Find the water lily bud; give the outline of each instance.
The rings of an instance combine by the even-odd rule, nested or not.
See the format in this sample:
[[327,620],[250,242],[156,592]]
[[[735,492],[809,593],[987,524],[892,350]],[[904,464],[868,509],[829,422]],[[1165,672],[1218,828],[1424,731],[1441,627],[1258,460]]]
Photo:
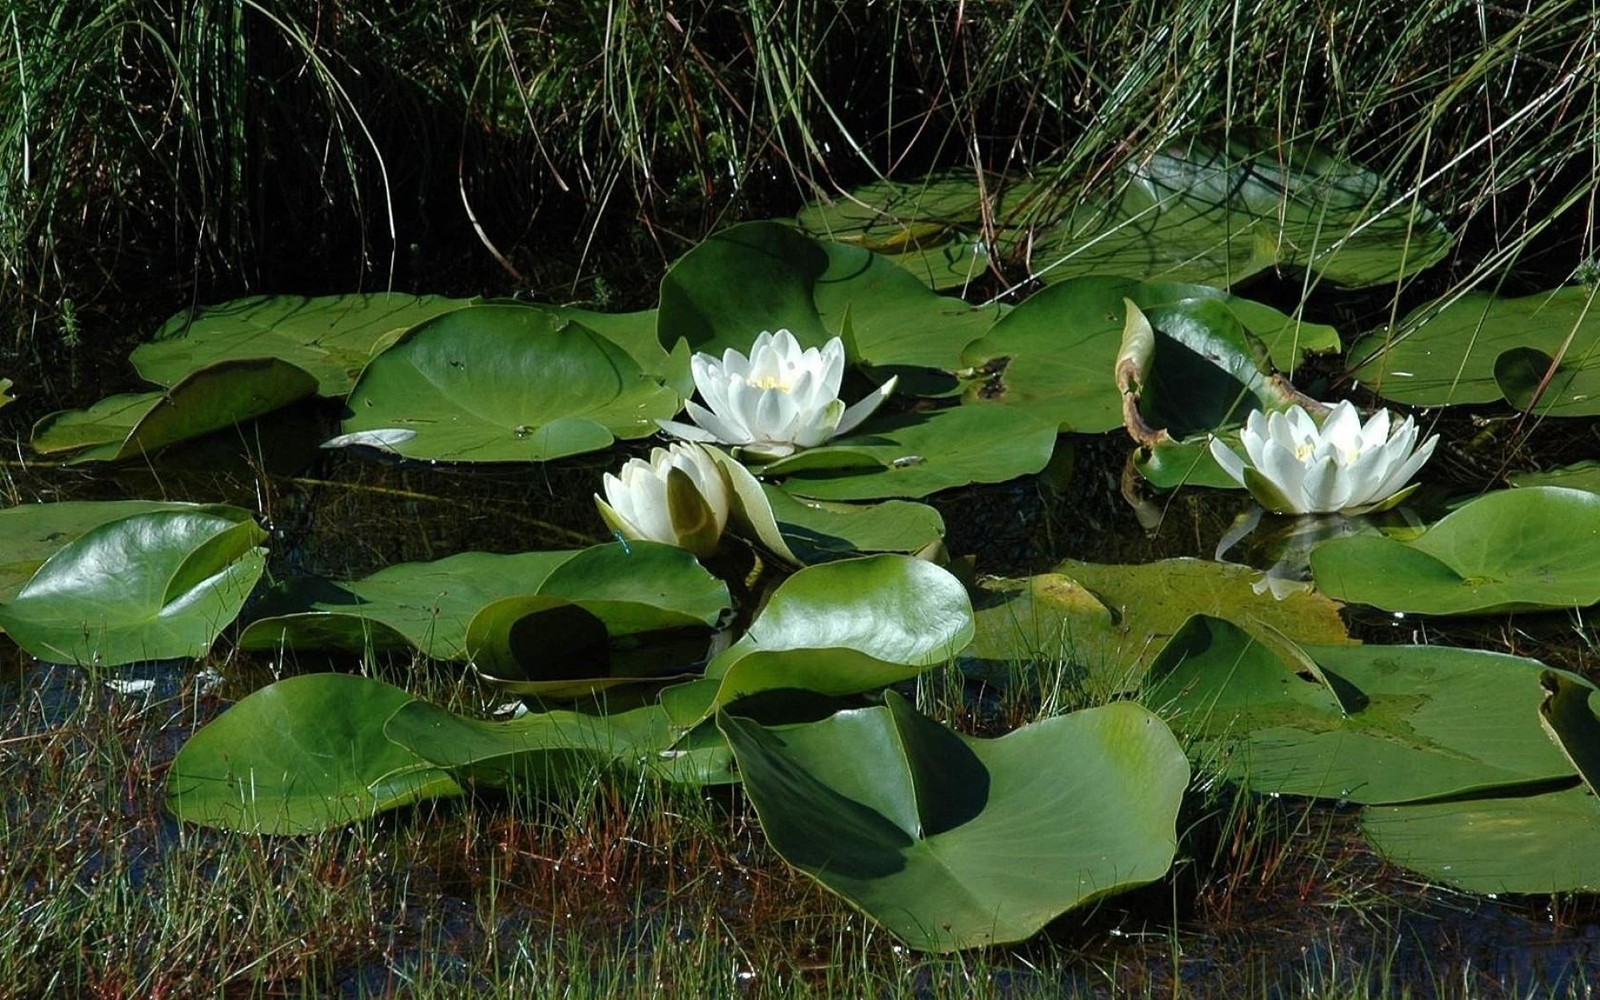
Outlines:
[[1210,441],[1211,454],[1226,473],[1244,486],[1263,507],[1277,513],[1367,513],[1394,507],[1416,488],[1405,485],[1434,452],[1438,434],[1416,447],[1418,432],[1411,416],[1392,429],[1389,410],[1381,410],[1363,424],[1354,405],[1346,399],[1332,408],[1320,427],[1304,408],[1295,405],[1284,412],[1252,411],[1240,436],[1249,464],[1216,437]]
[[748,356],[728,348],[721,360],[701,352],[690,360],[695,385],[705,405],[689,402],[686,409],[694,425],[664,420],[658,422],[664,431],[683,440],[723,443],[761,460],[780,458],[851,431],[875,411],[894,389],[897,378],[892,378],[873,393],[847,408],[838,397],[844,370],[845,354],[842,340],[835,336],[822,348],[801,349],[791,332],[781,328],[776,334],[764,330],[757,338]]
[[653,448],[649,461],[637,458],[627,461],[618,475],[604,474],[602,482],[605,498],[594,496],[602,518],[612,530],[629,540],[647,540],[678,546],[703,559],[715,553],[730,512],[730,489],[724,471],[699,444],[674,444],[669,449]]

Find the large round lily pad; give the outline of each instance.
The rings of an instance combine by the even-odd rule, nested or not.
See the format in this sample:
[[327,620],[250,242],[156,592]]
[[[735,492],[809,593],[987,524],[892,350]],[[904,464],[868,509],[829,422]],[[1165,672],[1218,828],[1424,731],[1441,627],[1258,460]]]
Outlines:
[[820,239],[877,253],[907,272],[919,283],[938,289],[961,288],[987,272],[988,260],[976,235],[983,223],[983,198],[971,172],[952,171],[931,174],[907,183],[883,179],[837,195],[827,195],[801,209],[796,220],[801,229]]
[[43,455],[64,457],[73,463],[92,461],[116,461],[143,457],[166,446],[252,420],[315,393],[315,378],[294,365],[270,358],[222,361],[190,373],[166,391],[114,395],[102,400],[87,410],[54,412],[38,422],[33,431],[32,446]]
[[1409,542],[1371,535],[1329,540],[1312,551],[1311,565],[1318,589],[1335,598],[1395,611],[1445,615],[1479,614],[1522,609],[1587,607],[1600,599],[1600,495],[1556,487],[1531,487],[1490,493],[1464,505]]
[[1504,654],[1439,646],[1307,646],[1288,659],[1240,627],[1219,618],[1195,617],[1177,633],[1152,666],[1145,701],[1191,741],[1191,754],[1256,792],[1303,795],[1367,803],[1459,796],[1561,780],[1572,774],[1572,766],[1542,730],[1538,720],[1546,668],[1538,662]]
[[1364,834],[1378,852],[1395,863],[1426,875],[1430,879],[1477,893],[1517,893],[1600,892],[1600,799],[1575,779],[1571,788],[1512,796],[1366,809],[1362,822]]
[[554,311],[529,306],[493,305],[447,313],[412,329],[368,365],[347,399],[351,413],[342,426],[344,434],[389,429],[413,430],[416,436],[395,443],[391,449],[403,457],[463,462],[542,461],[607,447],[618,437],[637,439],[657,431],[656,419],[672,418],[680,406],[680,396],[657,375],[649,375],[624,349]]
[[373,352],[402,331],[437,315],[471,305],[477,300],[387,293],[315,297],[293,296],[254,296],[178,313],[159,328],[150,341],[137,347],[129,357],[144,380],[171,387],[195,372],[224,360],[276,358],[308,371],[316,380],[318,394],[337,398],[347,393]]
[[1491,798],[1366,810],[1363,826],[1374,846],[1391,860],[1441,881],[1477,892],[1541,893],[1600,890],[1600,809],[1595,790],[1600,780],[1600,719],[1593,708],[1600,695],[1589,681],[1547,670],[1540,677],[1545,697],[1537,712],[1549,736],[1581,778],[1532,786]]
[[490,603],[509,596],[537,593],[552,571],[576,554],[572,550],[513,554],[465,553],[430,562],[395,564],[360,580],[338,582],[318,579],[293,580],[270,593],[256,610],[257,617],[240,633],[239,646],[244,650],[267,651],[282,649],[338,649],[356,653],[411,648],[436,659],[465,658],[465,633],[472,616]]
[[[1568,287],[1524,297],[1503,298],[1486,293],[1471,293],[1425,304],[1414,310],[1393,329],[1379,332],[1360,340],[1350,351],[1353,376],[1387,399],[1414,405],[1480,404],[1507,400],[1521,409],[1534,409],[1542,415],[1579,416],[1600,414],[1600,307],[1593,287]],[[1535,403],[1531,391],[1543,380],[1555,358],[1560,361]]]
[[365,820],[381,811],[422,800],[461,794],[461,789],[449,774],[384,736],[385,720],[414,699],[409,693],[373,679],[337,674],[315,674],[281,680],[248,696],[191,737],[177,755],[167,775],[167,805],[179,818],[201,825],[268,834],[301,834],[334,828]]
[[30,654],[48,662],[113,665],[149,660],[203,656],[222,629],[233,620],[265,568],[265,534],[245,512],[224,506],[134,514],[91,529],[50,556],[9,604],[0,607],[0,625]]
[[1132,703],[1119,703],[1029,725],[995,741],[965,738],[920,715],[891,690],[882,707],[845,711],[818,723],[768,728],[724,711],[719,718],[769,842],[788,861],[852,903],[916,949],[944,951],[1024,940],[1062,912],[1109,894],[1158,879],[1169,869],[1176,846],[1175,821],[1190,772],[1180,748],[1160,720]]

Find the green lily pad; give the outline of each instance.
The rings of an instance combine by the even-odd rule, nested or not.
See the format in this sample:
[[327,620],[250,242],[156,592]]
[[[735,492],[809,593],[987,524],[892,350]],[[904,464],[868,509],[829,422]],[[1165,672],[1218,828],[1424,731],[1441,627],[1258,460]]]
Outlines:
[[345,434],[388,429],[415,430],[415,437],[394,443],[392,450],[403,457],[463,462],[542,461],[609,447],[616,437],[637,438],[656,432],[656,420],[674,416],[681,398],[657,376],[648,375],[625,350],[557,312],[529,306],[493,305],[447,313],[413,328],[367,366],[347,399],[351,414],[341,427]]
[[[71,501],[21,504],[0,510],[0,602],[9,602],[51,554],[98,526],[136,514],[172,510],[203,510],[201,505],[168,501],[123,500],[119,501]],[[235,508],[224,508],[241,520],[249,514]]]
[[1192,755],[1256,792],[1303,795],[1367,803],[1388,803],[1467,795],[1564,779],[1573,766],[1542,732],[1538,722],[1546,668],[1538,662],[1504,654],[1439,646],[1307,646],[1290,660],[1234,624],[1221,619],[1197,616],[1183,627],[1152,665],[1144,703],[1161,711],[1176,731],[1190,740]]
[[668,708],[683,726],[703,720],[718,706],[746,696],[778,689],[798,689],[832,697],[870,691],[907,679],[954,658],[973,637],[972,607],[964,587],[954,576],[930,562],[900,555],[882,554],[805,567],[778,585],[742,638],[706,665],[706,680],[686,685]]
[[787,226],[753,221],[714,233],[673,264],[662,280],[658,318],[658,340],[665,350],[683,339],[692,350],[721,356],[725,348],[747,353],[759,332],[788,329],[803,347],[821,347],[830,337],[818,311],[811,291],[828,267],[827,254],[817,242]]
[[320,580],[296,581],[268,598],[260,616],[241,633],[239,646],[247,650],[331,648],[356,652],[412,648],[435,659],[465,659],[473,645],[467,640],[472,620],[484,609],[506,599],[542,594],[580,603],[604,617],[617,634],[688,624],[711,625],[728,605],[727,589],[682,549],[650,542],[634,542],[626,547],[613,542],[579,551],[534,552],[505,555],[469,551],[437,561],[394,565],[361,580],[338,583]]
[[1453,245],[1451,234],[1428,208],[1397,194],[1376,173],[1305,143],[1279,143],[1270,135],[1237,131],[1225,142],[1209,135],[1182,140],[1129,164],[1125,173],[1081,194],[1072,178],[1054,185],[1025,178],[1007,183],[999,177],[965,173],[939,173],[911,183],[881,181],[803,209],[799,224],[815,235],[879,251],[934,287],[955,287],[983,271],[989,262],[977,238],[982,233],[1005,271],[1026,265],[1031,277],[1051,282],[1086,276],[1113,274],[1226,286],[1265,269],[1287,266],[1307,267],[1336,284],[1357,287],[1396,281],[1440,261]]
[[660,704],[597,714],[565,710],[532,712],[502,723],[463,718],[426,702],[412,701],[395,712],[384,728],[386,735],[413,753],[476,784],[518,790],[561,790],[563,781],[586,778],[613,767],[678,783],[697,785],[727,784],[738,781],[730,748],[713,725],[707,724],[688,731],[674,726]]
[[1546,696],[1538,714],[1549,736],[1583,780],[1526,789],[1493,798],[1366,810],[1362,826],[1374,847],[1392,861],[1428,875],[1431,879],[1480,893],[1545,893],[1600,890],[1600,804],[1594,795],[1600,772],[1600,725],[1593,708],[1597,692],[1589,682],[1550,670],[1540,675]]
[[1190,772],[1181,750],[1160,720],[1134,704],[1121,703],[1049,719],[992,741],[963,737],[916,713],[903,698],[889,691],[882,707],[845,711],[818,723],[769,728],[725,712],[717,718],[735,753],[744,784],[769,841],[783,858],[856,906],[915,949],[946,951],[1025,940],[1059,914],[1093,900],[1158,879],[1169,870],[1176,846],[1175,819]]
[[246,697],[191,737],[174,759],[167,777],[167,805],[180,819],[201,825],[264,834],[303,834],[344,826],[370,818],[379,812],[419,801],[462,794],[453,777],[384,736],[384,721],[414,699],[408,692],[371,679],[339,674],[314,674],[281,680]]
[[1512,486],[1521,488],[1550,486],[1581,490],[1600,495],[1600,460],[1584,460],[1570,465],[1541,471],[1513,473],[1506,478]]
[[473,615],[496,600],[516,595],[537,593],[552,571],[575,555],[575,550],[502,555],[471,551],[431,562],[406,563],[388,567],[360,580],[341,582],[313,579],[292,581],[268,595],[258,610],[259,616],[240,633],[239,648],[251,651],[273,651],[286,647],[296,649],[337,649],[356,653],[413,648],[435,659],[464,659],[466,630]]
[[1473,892],[1541,894],[1600,891],[1600,804],[1586,786],[1580,785],[1537,794],[1366,809],[1363,815],[1363,832],[1373,847],[1390,861],[1440,882]]
[[974,598],[975,638],[959,659],[964,673],[995,683],[1005,683],[1019,667],[1034,663],[1075,662],[1083,649],[1111,644],[1118,636],[1112,611],[1078,582],[1061,574],[1049,573],[1023,578],[987,578],[979,581]]
[[110,396],[86,410],[57,412],[42,418],[33,430],[32,446],[42,455],[66,457],[72,463],[140,458],[168,445],[241,424],[314,394],[317,385],[312,376],[292,364],[272,359],[247,359],[220,362],[193,372],[167,390]]
[[[1150,662],[1193,614],[1206,614],[1276,631],[1300,643],[1350,643],[1336,603],[1317,593],[1295,593],[1280,601],[1252,588],[1261,573],[1245,566],[1184,558],[1133,565],[1109,565],[1066,560],[1052,571],[1079,583],[1112,612],[1115,624],[1110,634],[1100,635],[1088,627],[1074,631],[1075,650],[1059,650],[1058,656],[1072,656],[1089,669],[1090,676],[1109,693],[1137,688]],[[1048,630],[1019,635],[1019,654],[1047,647]],[[1042,629],[1060,628],[1046,618],[1040,620]]]
[[0,626],[31,655],[49,662],[109,666],[149,660],[203,656],[222,629],[233,620],[264,570],[266,551],[260,546],[267,536],[246,513],[224,506],[136,514],[95,527],[51,555],[9,603],[0,608]]
[[[1428,303],[1412,311],[1394,329],[1378,332],[1360,340],[1348,355],[1357,362],[1351,374],[1387,399],[1418,406],[1489,403],[1507,399],[1521,409],[1536,405],[1540,415],[1585,416],[1600,414],[1600,307],[1594,300],[1594,289],[1580,285],[1513,299],[1478,292]],[[1537,404],[1533,404],[1532,391],[1557,356],[1561,363]]]
[[937,294],[886,258],[857,246],[819,243],[789,227],[764,221],[738,225],[714,234],[674,264],[663,281],[658,334],[664,347],[684,341],[694,350],[719,355],[727,348],[746,353],[761,330],[789,329],[803,347],[820,346],[850,323],[852,360],[910,380],[900,391],[937,390],[931,375],[959,367],[962,347],[983,333],[1004,310],[1000,305],[974,307],[958,299]]
[[1310,556],[1317,588],[1332,597],[1395,611],[1442,615],[1481,614],[1524,609],[1585,607],[1600,601],[1600,575],[1594,571],[1600,560],[1600,496],[1583,491],[1550,487],[1531,487],[1485,494],[1458,509],[1409,542],[1371,535],[1337,539],[1320,544]]
[[706,658],[709,630],[732,605],[726,585],[706,571],[691,554],[677,547],[646,542],[597,546],[579,553],[553,571],[535,593],[502,598],[477,610],[467,627],[465,641],[475,666],[492,680],[514,693],[567,698],[620,685],[686,673]]
[[1336,284],[1357,288],[1397,281],[1436,263],[1448,253],[1454,239],[1435,215],[1411,197],[1399,197],[1382,178],[1361,166],[1304,143],[1279,144],[1266,135],[1235,132],[1225,143],[1207,135],[1176,143],[1133,164],[1114,189],[1103,188],[1033,232],[1031,270],[1046,281],[1109,273],[1228,286],[1262,270],[1288,266],[1305,267]]
[[9,390],[15,385],[10,378],[0,378],[0,409],[14,401]]
[[804,563],[814,563],[878,552],[914,553],[941,539],[945,530],[942,518],[933,507],[897,499],[869,505],[849,504],[797,499],[778,487],[763,484],[762,488],[772,508],[775,520],[788,545]]
[[880,180],[837,196],[826,196],[802,208],[796,219],[800,228],[816,238],[867,250],[882,256],[910,274],[919,283],[937,289],[960,288],[986,273],[988,262],[979,241],[972,235],[980,230],[983,219],[982,198],[972,173],[947,172],[929,175],[909,184]]
[[1027,414],[1001,407],[961,406],[939,410],[871,419],[860,432],[761,467],[763,477],[784,476],[783,489],[791,494],[819,500],[859,500],[897,497],[918,498],[946,489],[976,483],[1001,482],[1041,471],[1050,461],[1057,434],[1055,427],[1039,422]]
[[[1309,345],[1326,350],[1337,346],[1337,334],[1329,328],[1301,324],[1271,308],[1204,287],[1169,283],[1144,283],[1124,278],[1096,276],[1076,279],[1041,290],[1002,318],[987,335],[967,346],[962,361],[983,376],[967,389],[967,399],[1023,409],[1066,430],[1093,434],[1123,426],[1123,396],[1113,375],[1123,344],[1127,299],[1144,311],[1158,332],[1152,347],[1156,395],[1185,396],[1166,408],[1169,418],[1193,420],[1185,408],[1196,394],[1208,409],[1232,410],[1256,397],[1259,405],[1284,405],[1265,379],[1271,369],[1260,345],[1265,342],[1280,366],[1292,368],[1298,353]],[[1211,418],[1206,429],[1222,422]]]
[[161,326],[149,342],[136,347],[130,358],[142,378],[160,385],[174,386],[195,372],[223,361],[275,358],[303,369],[315,378],[320,396],[344,397],[375,350],[405,330],[432,317],[472,305],[478,300],[386,293],[309,297],[297,296],[254,296],[178,313]]

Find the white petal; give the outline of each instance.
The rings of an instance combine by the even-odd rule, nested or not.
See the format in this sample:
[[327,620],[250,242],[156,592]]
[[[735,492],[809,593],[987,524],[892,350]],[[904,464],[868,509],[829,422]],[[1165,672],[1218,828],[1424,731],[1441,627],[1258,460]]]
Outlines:
[[[749,434],[742,422],[732,419],[736,411],[731,410],[717,412],[712,412],[691,401],[686,404],[686,411],[693,421],[712,435],[711,439],[725,443],[737,444],[749,440]],[[690,440],[707,440],[697,437]]]
[[[722,381],[747,378],[751,367],[751,359],[745,355],[729,347],[724,352],[717,377]],[[711,363],[715,364],[714,358]]]
[[822,349],[820,359],[820,383],[822,390],[828,398],[837,398],[841,388],[845,362],[845,354],[842,339],[834,336]]
[[1275,441],[1269,441],[1263,449],[1262,462],[1256,466],[1257,471],[1277,488],[1289,504],[1288,513],[1308,513],[1304,486],[1305,468],[1291,450],[1285,448]]
[[728,385],[728,408],[718,414],[737,440],[730,439],[730,443],[754,440],[759,436],[756,432],[755,409],[762,391],[749,383],[741,380],[735,380]]
[[[692,425],[670,420],[657,419],[656,422],[662,431],[674,437],[684,440],[711,443],[725,443],[714,432]],[[706,418],[716,420],[708,414]]]
[[1352,463],[1343,468],[1340,479],[1340,488],[1333,498],[1333,510],[1342,510],[1367,504],[1374,499],[1374,494],[1391,464],[1382,448],[1364,450]]
[[1391,413],[1386,409],[1381,409],[1364,424],[1361,433],[1361,446],[1363,450],[1382,447],[1390,439],[1391,429]]
[[1360,416],[1351,400],[1343,400],[1337,404],[1323,422],[1320,434],[1321,440],[1336,449],[1343,451],[1354,451],[1360,446],[1362,428]]
[[364,446],[391,453],[396,453],[396,446],[414,439],[418,431],[405,428],[380,428],[339,435],[322,443],[320,447],[326,449],[356,446]]
[[842,420],[846,414],[845,406],[842,400],[834,399],[825,407],[810,415],[810,419],[797,429],[791,439],[799,447],[815,447],[822,444],[839,433]]
[[761,390],[755,401],[754,409],[750,422],[751,438],[756,441],[792,441],[792,436],[788,432],[798,415],[787,393],[775,389]]
[[1304,513],[1327,513],[1339,509],[1339,504],[1335,502],[1336,494],[1340,491],[1341,481],[1341,472],[1338,464],[1331,456],[1307,467],[1303,483]]
[[872,393],[857,402],[844,411],[833,433],[837,435],[846,434],[853,430],[874,413],[893,391],[897,384],[898,376],[893,376]]
[[1375,491],[1371,503],[1385,499],[1401,489],[1430,458],[1440,437],[1436,434],[1428,439],[1407,461],[1389,473]]
[[1228,476],[1241,485],[1244,483],[1244,473],[1245,463],[1234,451],[1219,438],[1213,436],[1209,443],[1210,454]]
[[711,411],[717,413],[725,413],[729,411],[728,392],[730,384],[740,380],[736,377],[712,376],[708,375],[704,381],[697,377],[696,386],[705,405]]

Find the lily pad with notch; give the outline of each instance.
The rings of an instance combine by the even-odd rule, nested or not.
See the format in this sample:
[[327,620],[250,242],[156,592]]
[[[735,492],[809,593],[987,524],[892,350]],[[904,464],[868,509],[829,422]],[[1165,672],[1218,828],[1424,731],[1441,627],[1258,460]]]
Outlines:
[[[1115,627],[1105,635],[1088,628],[1075,633],[1072,654],[1089,668],[1089,678],[1107,694],[1138,689],[1152,660],[1192,615],[1206,614],[1278,631],[1292,641],[1330,644],[1351,642],[1339,613],[1339,605],[1322,595],[1309,592],[1292,594],[1281,600],[1253,588],[1260,572],[1242,565],[1184,558],[1118,566],[1068,560],[1054,567],[1053,572],[1078,583],[1112,613]],[[1048,618],[1041,620],[1044,627],[1052,626]],[[1275,635],[1269,635],[1268,644],[1277,642]]]
[[916,712],[904,698],[888,690],[882,706],[841,712],[818,723],[768,727],[740,717],[734,705],[718,716],[768,840],[784,859],[879,922],[914,949],[943,952],[1024,940],[1066,910],[1159,878],[1169,869],[1176,847],[1175,821],[1190,771],[1180,748],[1160,720],[1132,703],[1119,703],[1040,721],[992,741],[961,736]]
[[[1123,394],[1114,375],[1120,358],[1127,352],[1128,302],[1147,315],[1155,330],[1138,353],[1152,390],[1150,403],[1163,395],[1173,397],[1160,427],[1173,423],[1210,430],[1222,421],[1213,411],[1222,408],[1225,416],[1254,398],[1269,406],[1285,394],[1273,373],[1272,351],[1284,354],[1279,363],[1291,367],[1306,340],[1325,346],[1326,335],[1268,307],[1236,298],[1218,290],[1170,283],[1143,283],[1127,278],[1093,276],[1053,285],[1034,295],[997,322],[991,331],[965,348],[962,361],[979,375],[966,392],[966,400],[1016,407],[1073,432],[1100,433],[1124,424]],[[1198,397],[1208,415],[1195,418],[1184,406]]]
[[1600,720],[1595,713],[1596,689],[1586,680],[1553,670],[1540,675],[1545,695],[1537,717],[1578,775],[1542,786],[1531,786],[1512,793],[1466,800],[1369,809],[1363,815],[1363,830],[1375,848],[1388,859],[1440,881],[1479,893],[1520,893],[1593,892],[1600,888],[1600,802],[1595,795],[1600,779]]
[[557,790],[613,768],[691,786],[737,783],[731,749],[710,722],[690,729],[677,728],[661,705],[653,704],[620,711],[578,711],[565,709],[530,712],[503,722],[468,719],[426,702],[414,700],[394,712],[383,727],[388,738],[427,761],[475,785],[527,792]]
[[467,659],[469,630],[476,614],[502,600],[543,595],[579,602],[607,616],[618,635],[666,625],[713,624],[728,604],[727,589],[682,549],[641,540],[630,544],[610,543],[580,550],[499,554],[468,552],[430,562],[398,564],[353,582],[309,580],[290,583],[263,603],[261,616],[243,631],[238,644],[248,650],[329,648],[356,652],[413,648],[434,659]]
[[[170,501],[118,500],[114,501],[64,501],[49,503],[25,503],[0,510],[0,598],[0,602],[11,601],[21,587],[53,553],[87,532],[101,525],[136,514],[173,510],[203,510],[204,505]],[[232,516],[242,520],[249,514],[239,508],[226,508]]]
[[747,354],[758,333],[788,328],[803,347],[820,347],[835,334],[845,338],[849,363],[870,365],[879,382],[899,374],[902,395],[943,395],[956,387],[950,372],[960,365],[962,347],[982,334],[1006,308],[998,304],[975,307],[959,299],[938,294],[882,256],[862,247],[817,241],[789,227],[769,222],[752,222],[717,232],[676,262],[663,280],[658,329],[663,348],[686,342],[691,349],[719,356],[728,348]]
[[675,415],[682,401],[660,375],[649,374],[621,347],[555,311],[529,306],[493,305],[447,313],[411,329],[367,366],[347,399],[351,414],[341,426],[344,434],[394,428],[415,430],[415,437],[395,443],[392,450],[406,458],[466,462],[544,461],[609,447],[616,438],[641,438],[657,431],[656,421]]

